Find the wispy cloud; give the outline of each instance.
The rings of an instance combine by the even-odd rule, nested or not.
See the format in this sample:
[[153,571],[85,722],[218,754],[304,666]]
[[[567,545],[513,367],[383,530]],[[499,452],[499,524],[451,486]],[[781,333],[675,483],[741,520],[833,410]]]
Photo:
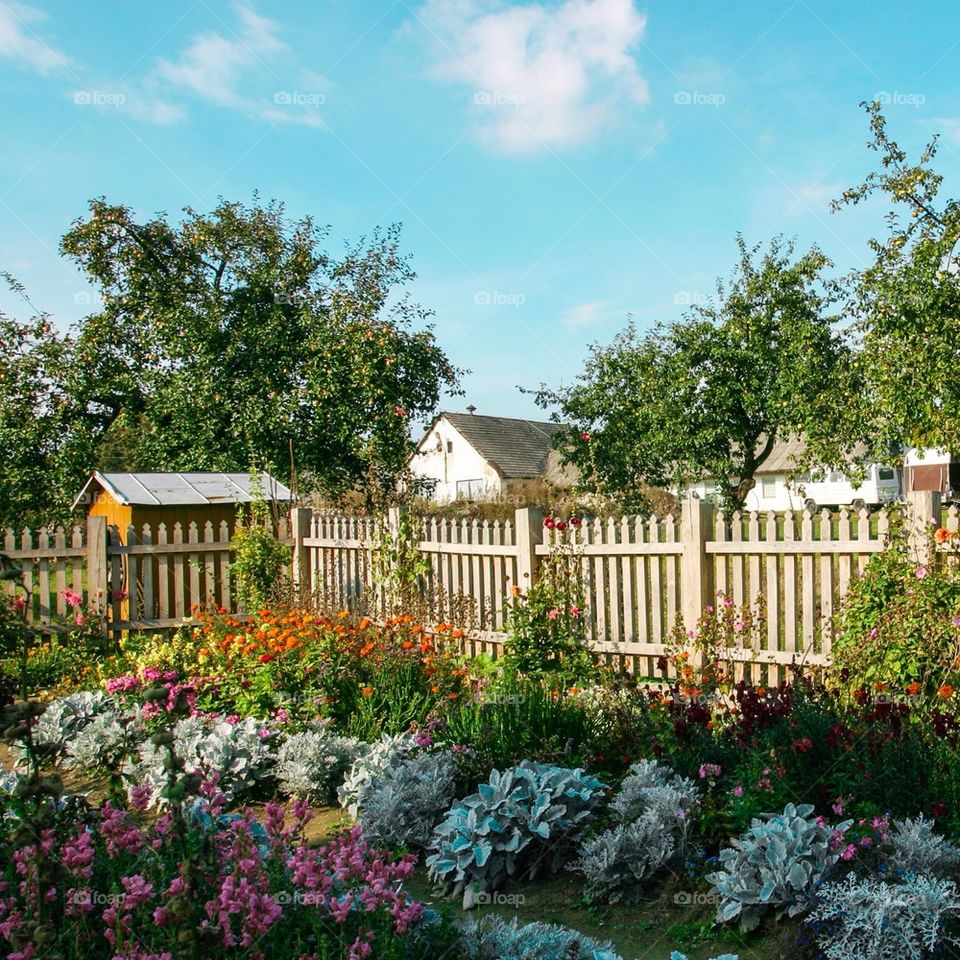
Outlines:
[[69,61],[66,55],[58,49],[37,37],[30,25],[47,18],[43,12],[10,0],[0,0],[0,58],[10,59],[32,70],[45,74],[67,66]]
[[565,311],[561,319],[567,329],[575,329],[595,325],[607,319],[606,301],[589,301],[574,306]]
[[[317,108],[326,98],[320,90],[300,90],[278,76],[276,69],[289,52],[289,46],[280,38],[281,24],[258,14],[250,6],[236,5],[237,26],[235,31],[209,32],[195,36],[175,61],[160,59],[153,78],[160,87],[165,85],[173,92],[191,95],[210,104],[239,111],[251,116],[274,122],[324,126]],[[269,92],[254,92],[254,86]]]
[[830,211],[830,203],[842,194],[846,186],[841,180],[830,183],[813,180],[796,182],[779,182],[763,191],[762,202],[764,208],[783,218],[791,219],[808,216],[826,217]]
[[646,27],[646,17],[635,9],[633,0],[563,0],[558,6],[535,3],[504,8],[488,0],[426,0],[416,17],[426,31],[432,50],[431,74],[442,81],[455,83],[467,89],[472,110],[478,117],[479,137],[490,148],[509,153],[533,152],[541,149],[570,147],[592,139],[617,118],[620,107],[647,104],[650,92],[633,55]]

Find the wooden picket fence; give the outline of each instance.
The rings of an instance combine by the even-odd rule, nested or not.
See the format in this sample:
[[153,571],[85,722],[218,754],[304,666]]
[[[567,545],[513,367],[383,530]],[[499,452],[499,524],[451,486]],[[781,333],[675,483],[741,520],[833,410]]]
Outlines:
[[[216,530],[209,521],[201,529],[196,523],[130,527],[123,531],[108,526],[104,517],[89,517],[84,524],[65,529],[5,532],[2,552],[23,569],[23,592],[10,580],[2,587],[9,596],[27,596],[24,614],[29,628],[39,634],[57,634],[69,629],[76,612],[67,602],[67,591],[82,596],[82,610],[106,615],[107,632],[116,635],[133,631],[169,630],[180,625],[195,606],[237,611],[231,595],[230,570],[232,544],[228,525],[223,521]],[[290,542],[288,518],[282,516],[272,531],[279,539]]]
[[[836,607],[873,553],[883,549],[890,527],[886,513],[723,514],[704,501],[685,501],[680,516],[608,518],[558,530],[545,527],[540,511],[521,508],[509,522],[420,518],[418,551],[428,561],[417,592],[426,619],[468,628],[468,650],[497,654],[506,638],[508,612],[515,587],[525,592],[535,582],[544,559],[561,551],[579,578],[585,597],[582,621],[590,647],[644,676],[652,676],[675,631],[692,631],[704,610],[722,595],[763,615],[760,630],[746,633],[739,645],[727,651],[741,674],[759,682],[776,682],[797,665],[822,665],[829,660]],[[82,594],[85,608],[105,612],[108,632],[169,630],[181,624],[195,605],[237,612],[230,582],[231,543],[227,526],[171,524],[116,531],[102,518],[89,518],[83,526],[4,534],[3,552],[24,568],[28,625],[37,633],[57,633],[73,616],[66,591]],[[275,535],[291,544],[291,578],[296,589],[328,609],[344,609],[382,619],[394,613],[390,592],[375,574],[378,546],[399,534],[401,516],[395,509],[381,521],[296,508],[274,528]],[[930,521],[941,522],[939,495],[917,493],[909,506],[917,551],[923,550]],[[960,513],[951,506],[946,522],[949,529],[960,529]],[[6,581],[3,589],[12,596],[16,586]]]
[[[874,553],[884,548],[889,532],[888,514],[848,511],[723,514],[704,501],[685,501],[681,516],[609,518],[567,528],[562,532],[544,527],[539,510],[517,510],[513,521],[499,522],[421,518],[419,550],[430,562],[421,591],[430,620],[470,626],[471,650],[496,653],[504,640],[512,587],[529,588],[544,557],[562,550],[578,570],[586,600],[582,617],[589,645],[643,676],[655,676],[657,660],[666,652],[674,629],[692,630],[705,609],[723,596],[752,609],[759,627],[726,653],[737,665],[737,673],[759,682],[776,683],[797,666],[823,665],[829,660],[836,607]],[[328,605],[378,617],[391,614],[372,576],[372,553],[377,536],[373,519],[294,511],[294,566],[300,581]],[[908,508],[922,528],[940,517],[939,495],[917,493]],[[951,506],[947,526],[960,528],[960,514]],[[386,522],[387,531],[397,531],[399,519],[394,510]],[[924,534],[916,536],[917,550],[923,550]]]

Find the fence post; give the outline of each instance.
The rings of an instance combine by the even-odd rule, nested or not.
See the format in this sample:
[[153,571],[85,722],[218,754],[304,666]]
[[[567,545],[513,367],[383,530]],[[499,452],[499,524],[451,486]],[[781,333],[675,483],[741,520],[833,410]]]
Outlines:
[[916,562],[923,565],[930,563],[933,558],[931,548],[931,523],[940,526],[941,516],[941,493],[937,491],[910,491],[907,496],[908,506],[907,514],[909,547],[911,555]]
[[[100,516],[88,516],[86,525],[87,597],[88,607],[99,613],[107,614],[109,609],[106,596],[108,579],[107,530],[107,518]],[[106,631],[106,622],[103,629]]]
[[543,542],[543,510],[537,506],[515,509],[515,541],[517,553],[517,586],[527,591],[536,581],[539,561],[535,547]]
[[313,591],[312,574],[309,562],[309,550],[303,542],[309,537],[313,512],[311,508],[299,507],[294,507],[291,511],[290,523],[293,543],[291,568],[292,582],[298,602],[302,602],[304,587],[311,595]]
[[710,501],[692,498],[682,500],[680,535],[682,548],[680,576],[681,592],[681,611],[685,631],[694,630],[705,606],[712,602],[711,568],[706,550],[706,542],[712,535],[714,520],[714,506]]

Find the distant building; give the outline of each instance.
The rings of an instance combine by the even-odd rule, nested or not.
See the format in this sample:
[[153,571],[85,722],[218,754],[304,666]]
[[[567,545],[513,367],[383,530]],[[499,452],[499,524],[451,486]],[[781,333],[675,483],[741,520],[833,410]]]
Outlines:
[[916,491],[939,491],[946,499],[955,499],[960,493],[960,464],[952,454],[944,450],[914,448],[907,453],[904,463],[904,480],[905,492]]
[[[206,522],[211,522],[216,532],[222,521],[226,521],[230,530],[234,527],[238,505],[250,503],[254,497],[251,493],[251,476],[247,473],[104,473],[94,471],[73,503],[73,509],[83,508],[89,516],[105,516],[108,524],[118,528],[121,542],[125,542],[127,528],[133,525],[138,532],[148,523],[156,536],[157,524],[164,523],[170,531],[175,523],[180,523],[184,530],[194,521],[201,532]],[[265,500],[289,504],[291,493],[287,487],[264,472],[259,478],[260,494]]]
[[[859,488],[840,470],[828,470],[797,473],[797,463],[805,451],[802,440],[792,439],[776,443],[767,459],[755,473],[756,484],[746,497],[745,509],[758,512],[809,509],[814,511],[826,507],[865,506],[875,508],[898,499],[903,495],[901,471],[892,466],[876,463],[866,464],[866,476]],[[709,479],[689,486],[686,491],[703,499],[715,499],[718,494],[716,483]]]
[[443,412],[437,416],[419,443],[408,464],[410,470],[423,493],[438,502],[447,502],[458,499],[493,499],[538,479],[560,486],[570,486],[576,479],[576,471],[561,466],[559,452],[553,448],[553,440],[565,426],[551,422],[463,413]]

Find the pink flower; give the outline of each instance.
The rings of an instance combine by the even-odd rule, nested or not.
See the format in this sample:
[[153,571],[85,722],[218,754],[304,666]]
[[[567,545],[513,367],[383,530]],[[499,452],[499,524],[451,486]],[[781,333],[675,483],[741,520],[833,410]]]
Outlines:
[[951,620],[952,626],[956,628],[960,628],[960,616],[953,616]]
[[741,784],[737,784],[731,791],[732,795],[735,797],[742,797],[744,792],[744,788]]
[[569,607],[569,612],[571,616],[575,617],[579,617],[582,612],[578,605],[574,604]]
[[415,741],[419,747],[425,748],[431,746],[433,742],[431,735],[425,731],[421,731],[416,734]]
[[407,415],[407,410],[403,407],[398,404],[395,408],[395,412],[397,416],[403,417]]
[[553,608],[548,611],[546,615],[547,619],[551,620],[555,620],[558,615],[558,610],[555,608]]
[[745,622],[741,619],[734,620],[733,627],[734,631],[739,633],[744,631],[746,626]]
[[74,618],[75,625],[79,626],[83,626],[86,621],[84,614],[77,612]]
[[15,611],[20,612],[25,611],[27,604],[27,599],[25,595],[17,595],[12,602],[12,606]]
[[708,763],[703,763],[699,769],[699,776],[702,780],[707,777],[713,777],[720,776],[722,769],[720,765]]
[[732,598],[728,596],[724,596],[722,602],[723,606],[727,608],[731,607],[735,604]]
[[590,439],[590,433],[584,430],[581,434],[581,440],[587,443]]
[[83,598],[82,593],[67,589],[63,591],[62,595],[68,606],[75,608],[83,604]]
[[831,808],[834,814],[838,815],[838,816],[843,814],[843,797],[837,797],[833,804]]
[[928,571],[926,567],[922,565],[918,565],[914,571],[915,577],[918,579],[922,579],[926,576]]
[[854,859],[857,853],[857,849],[855,845],[851,843],[843,850],[840,856],[843,860],[848,861]]

